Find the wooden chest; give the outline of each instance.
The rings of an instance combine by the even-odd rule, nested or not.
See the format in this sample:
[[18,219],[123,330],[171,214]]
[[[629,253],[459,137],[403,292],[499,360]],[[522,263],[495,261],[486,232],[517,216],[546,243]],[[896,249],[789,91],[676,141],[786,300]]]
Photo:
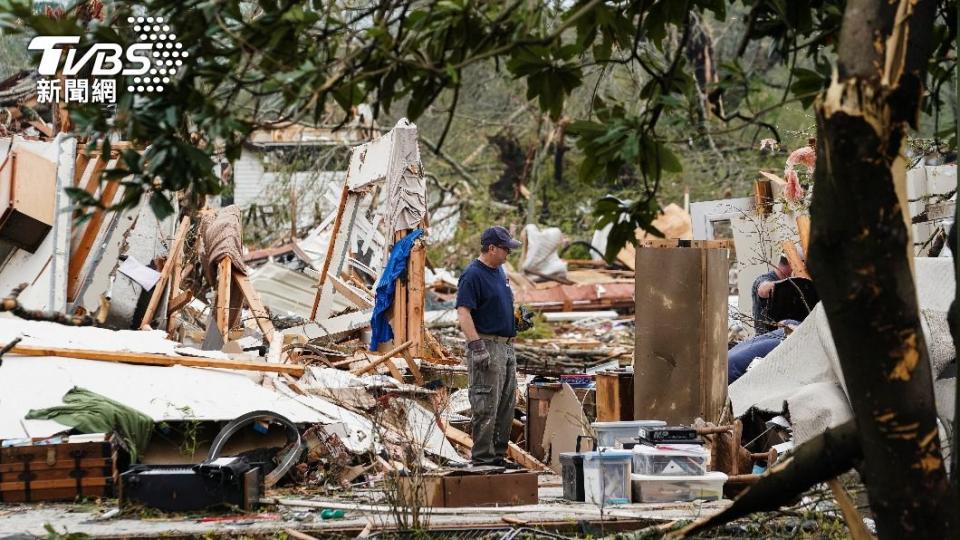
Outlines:
[[109,441],[69,443],[2,448],[0,452],[0,502],[72,501],[79,497],[113,497],[116,474],[117,453]]

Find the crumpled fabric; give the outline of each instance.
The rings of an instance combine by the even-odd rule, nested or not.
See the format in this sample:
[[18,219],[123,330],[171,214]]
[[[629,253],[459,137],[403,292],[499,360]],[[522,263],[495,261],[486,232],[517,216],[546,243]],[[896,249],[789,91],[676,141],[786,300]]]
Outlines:
[[199,228],[199,239],[198,252],[203,268],[205,278],[210,286],[215,286],[217,275],[217,265],[224,257],[229,256],[235,269],[246,276],[247,270],[243,263],[241,209],[235,205],[231,205],[216,212],[211,212],[203,215]]
[[117,433],[130,454],[134,463],[142,455],[149,443],[154,425],[153,420],[141,412],[101,395],[79,387],[74,387],[63,396],[64,405],[29,411],[25,419],[41,419],[52,420],[71,427],[83,433]]
[[375,292],[375,301],[371,323],[372,335],[370,345],[370,351],[376,351],[380,343],[384,343],[393,339],[394,335],[387,318],[387,311],[392,303],[396,286],[396,280],[403,277],[406,272],[408,259],[415,242],[425,232],[421,229],[415,229],[395,244],[392,249],[388,260],[378,281]]

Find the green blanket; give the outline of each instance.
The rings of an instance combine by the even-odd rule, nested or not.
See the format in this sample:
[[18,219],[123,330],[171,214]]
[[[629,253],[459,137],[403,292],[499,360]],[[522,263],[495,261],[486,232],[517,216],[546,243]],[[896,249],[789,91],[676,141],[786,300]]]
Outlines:
[[154,424],[151,418],[140,412],[103,396],[79,387],[74,387],[63,396],[64,405],[37,410],[31,410],[26,414],[26,419],[47,419],[72,427],[82,433],[117,433],[130,453],[133,462],[137,462],[149,443]]

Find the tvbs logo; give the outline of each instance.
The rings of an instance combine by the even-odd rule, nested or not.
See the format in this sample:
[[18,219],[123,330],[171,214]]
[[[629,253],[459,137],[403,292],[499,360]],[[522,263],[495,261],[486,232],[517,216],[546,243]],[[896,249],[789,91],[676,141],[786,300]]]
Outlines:
[[[138,43],[131,45],[124,51],[120,45],[113,43],[98,43],[93,45],[78,59],[78,51],[74,48],[67,49],[62,74],[66,76],[77,76],[84,67],[91,65],[90,75],[94,77],[113,76],[120,74],[133,76],[146,74],[151,67],[150,56],[153,45],[149,43]],[[33,38],[28,46],[29,50],[41,50],[42,54],[38,70],[41,76],[56,76],[62,62],[66,46],[79,45],[80,36],[39,36]]]
[[[176,40],[176,36],[160,17],[129,17],[127,21],[138,37],[137,42],[125,47],[115,43],[95,43],[80,50],[80,36],[35,36],[27,47],[31,50],[40,51],[41,55],[38,72],[41,77],[37,82],[37,97],[40,102],[54,102],[111,103],[116,101],[116,76],[127,77],[127,91],[141,93],[162,92],[183,64],[189,53]],[[83,71],[83,78],[77,77]]]

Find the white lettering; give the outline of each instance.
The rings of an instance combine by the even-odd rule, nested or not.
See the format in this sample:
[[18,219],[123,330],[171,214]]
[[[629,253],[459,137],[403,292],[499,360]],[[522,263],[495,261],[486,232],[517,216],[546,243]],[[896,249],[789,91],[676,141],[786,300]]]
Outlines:
[[[150,66],[149,53],[152,49],[152,44],[139,43],[127,47],[126,56],[128,62],[141,65],[139,68],[131,67],[127,67],[123,72],[124,75],[141,75],[147,73]],[[140,51],[143,51],[143,54],[135,54]]]
[[66,45],[79,43],[79,36],[37,36],[32,39],[28,46],[29,50],[42,50],[43,52],[38,70],[40,75],[55,75],[59,66],[63,49],[55,47],[58,45]]
[[[96,48],[100,48],[107,49],[97,56],[92,73],[95,76],[111,76],[120,73],[123,68],[121,57],[123,53],[123,48],[119,45],[110,43],[108,44],[98,44]],[[104,67],[109,62],[110,68]]]

